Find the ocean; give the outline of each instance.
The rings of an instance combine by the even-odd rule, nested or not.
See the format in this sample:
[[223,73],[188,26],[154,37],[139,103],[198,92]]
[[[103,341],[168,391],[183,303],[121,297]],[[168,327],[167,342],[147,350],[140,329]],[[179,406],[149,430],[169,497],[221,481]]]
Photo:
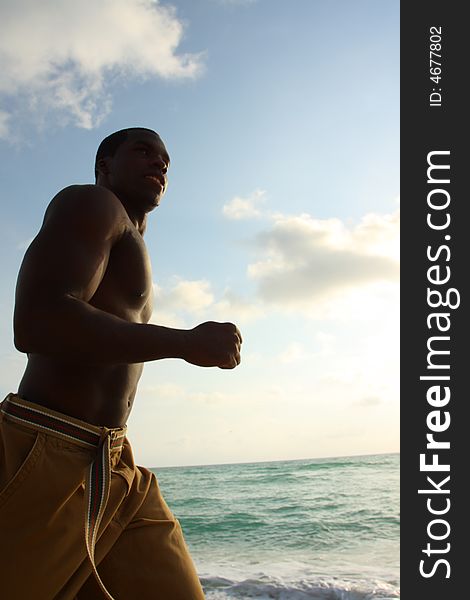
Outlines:
[[284,600],[363,600],[399,598],[399,454],[186,467],[154,468],[165,499],[181,524],[208,600],[278,599]]

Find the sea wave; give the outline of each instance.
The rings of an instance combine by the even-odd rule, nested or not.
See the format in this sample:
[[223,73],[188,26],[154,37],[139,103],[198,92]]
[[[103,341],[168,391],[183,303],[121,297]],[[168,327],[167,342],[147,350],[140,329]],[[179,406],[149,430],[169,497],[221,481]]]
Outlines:
[[398,587],[390,583],[379,581],[360,581],[350,582],[346,581],[321,579],[316,581],[300,580],[296,582],[284,582],[279,579],[267,576],[239,581],[214,576],[201,578],[207,600],[227,600],[231,599],[242,600],[254,598],[261,600],[377,600],[396,600],[400,597]]
[[181,525],[199,574],[204,578],[207,600],[275,599],[280,600],[380,600],[399,598],[399,455],[381,455],[375,456],[262,463],[169,469],[162,471],[160,482],[168,503]]

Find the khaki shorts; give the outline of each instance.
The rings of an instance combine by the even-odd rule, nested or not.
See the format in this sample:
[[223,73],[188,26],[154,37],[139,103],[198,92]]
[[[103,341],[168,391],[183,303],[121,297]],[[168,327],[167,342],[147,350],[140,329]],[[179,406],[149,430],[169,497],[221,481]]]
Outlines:
[[[23,400],[11,393],[0,406],[0,595],[3,600],[91,600],[107,598],[118,600],[204,600],[204,595],[179,524],[163,499],[156,478],[149,470],[135,465],[130,445],[123,431],[100,428]],[[94,474],[92,467],[103,445],[97,449],[88,437],[93,435],[102,440],[111,440],[107,452],[110,479],[101,486],[100,473]],[[94,517],[86,524],[95,504],[100,513],[94,534]],[[73,439],[71,427],[86,434],[84,440]],[[29,422],[28,414],[40,416],[38,424]],[[90,545],[87,541],[87,527],[91,528]],[[92,560],[100,576],[95,576]]]

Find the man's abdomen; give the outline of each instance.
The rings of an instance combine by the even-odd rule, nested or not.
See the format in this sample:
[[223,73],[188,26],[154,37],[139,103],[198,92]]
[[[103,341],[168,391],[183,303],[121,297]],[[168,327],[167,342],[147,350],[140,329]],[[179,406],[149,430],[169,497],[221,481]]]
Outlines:
[[133,403],[137,387],[143,368],[143,364],[117,365],[89,365],[73,363],[39,355],[30,355],[26,369],[18,389],[18,395],[27,400],[50,408],[77,418],[92,424],[109,427],[121,427],[125,425]]

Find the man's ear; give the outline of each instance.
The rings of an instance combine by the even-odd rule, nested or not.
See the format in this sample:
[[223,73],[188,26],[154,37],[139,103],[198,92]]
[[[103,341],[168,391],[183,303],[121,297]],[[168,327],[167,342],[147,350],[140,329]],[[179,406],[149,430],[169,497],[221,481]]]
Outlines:
[[109,173],[109,161],[108,157],[101,157],[97,162],[97,168],[100,173],[106,175]]

